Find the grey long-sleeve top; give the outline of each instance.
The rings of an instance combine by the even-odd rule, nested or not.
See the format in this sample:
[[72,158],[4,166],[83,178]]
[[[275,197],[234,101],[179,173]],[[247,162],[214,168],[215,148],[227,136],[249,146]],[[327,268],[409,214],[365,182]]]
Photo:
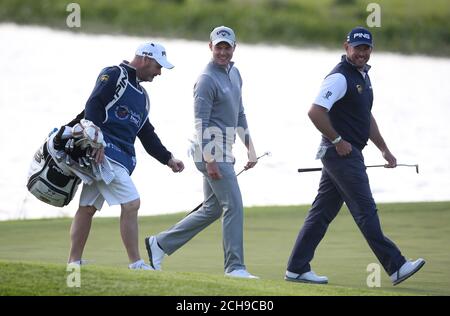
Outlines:
[[233,161],[232,149],[237,133],[245,144],[249,140],[249,135],[247,122],[242,101],[242,79],[238,70],[232,61],[227,68],[218,65],[211,61],[206,67],[198,79],[194,87],[194,102],[196,141],[202,150],[204,159],[208,161],[214,158],[218,161]]

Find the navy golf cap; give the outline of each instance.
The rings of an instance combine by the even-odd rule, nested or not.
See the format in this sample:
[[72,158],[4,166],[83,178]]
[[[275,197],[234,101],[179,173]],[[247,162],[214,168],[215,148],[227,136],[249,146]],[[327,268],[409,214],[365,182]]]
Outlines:
[[373,47],[372,35],[370,31],[363,27],[356,27],[349,32],[347,36],[347,43],[352,46],[354,47],[360,45],[367,45],[371,47]]

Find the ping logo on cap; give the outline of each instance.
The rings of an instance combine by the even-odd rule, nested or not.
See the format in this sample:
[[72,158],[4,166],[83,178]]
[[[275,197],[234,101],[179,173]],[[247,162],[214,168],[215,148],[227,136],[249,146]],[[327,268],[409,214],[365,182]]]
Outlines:
[[[143,55],[150,56],[154,56],[153,52],[142,52]],[[161,56],[167,56],[166,53],[166,51],[161,51]]]
[[363,38],[371,40],[370,39],[370,34],[366,33],[354,33],[353,36],[354,40],[356,38]]

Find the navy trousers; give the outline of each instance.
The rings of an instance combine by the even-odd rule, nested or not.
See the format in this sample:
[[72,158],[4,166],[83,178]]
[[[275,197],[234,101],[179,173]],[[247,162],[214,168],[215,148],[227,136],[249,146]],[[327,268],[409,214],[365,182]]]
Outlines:
[[329,147],[322,159],[323,167],[318,193],[306,218],[303,226],[299,233],[288,263],[287,271],[301,274],[311,270],[310,264],[316,248],[324,236],[330,223],[335,217],[345,202],[364,237],[386,272],[390,275],[397,271],[406,261],[397,246],[383,234],[380,223],[375,202],[372,195],[362,153],[357,148],[353,147],[352,151],[348,156],[342,157],[338,155],[334,147]]

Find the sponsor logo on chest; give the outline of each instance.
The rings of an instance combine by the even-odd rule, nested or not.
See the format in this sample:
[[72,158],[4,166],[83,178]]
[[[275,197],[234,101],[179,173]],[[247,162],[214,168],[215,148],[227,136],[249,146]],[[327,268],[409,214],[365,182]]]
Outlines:
[[138,127],[142,126],[141,125],[142,119],[142,115],[143,114],[132,111],[128,106],[124,105],[118,105],[115,110],[115,117],[121,121],[125,121],[127,120]]

